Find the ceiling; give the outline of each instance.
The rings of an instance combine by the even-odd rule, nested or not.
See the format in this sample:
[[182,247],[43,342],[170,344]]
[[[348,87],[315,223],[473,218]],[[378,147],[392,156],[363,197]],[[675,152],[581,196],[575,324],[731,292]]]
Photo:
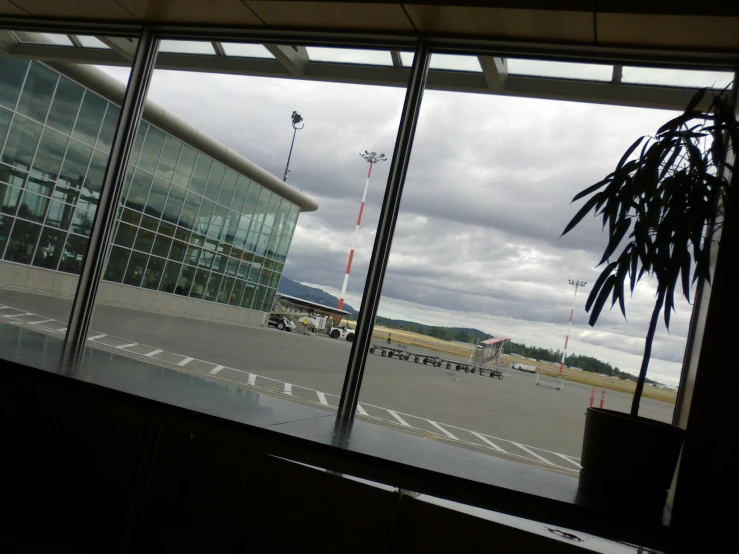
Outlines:
[[631,0],[464,0],[457,2],[431,0],[404,2],[340,2],[221,0],[0,0],[0,16],[32,18],[107,21],[105,22],[214,25],[245,28],[319,30],[447,36],[505,40],[634,47],[691,49],[739,52],[739,3],[719,0],[709,3],[681,1]]

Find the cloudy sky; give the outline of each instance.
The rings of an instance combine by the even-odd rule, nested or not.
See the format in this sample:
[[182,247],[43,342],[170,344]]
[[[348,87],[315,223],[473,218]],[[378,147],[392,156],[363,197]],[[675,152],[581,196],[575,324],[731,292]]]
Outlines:
[[[597,221],[590,220],[561,240],[559,235],[578,207],[569,203],[573,196],[611,171],[626,148],[640,135],[652,132],[673,116],[672,112],[497,96],[429,91],[425,92],[379,315],[438,325],[473,327],[520,342],[554,349],[562,347],[574,291],[567,279],[594,281],[599,273],[595,266],[606,244]],[[297,135],[288,182],[317,199],[320,210],[300,216],[284,275],[339,295],[368,165],[357,154],[366,149],[392,155],[404,94],[402,89],[157,70],[151,88],[149,98],[276,175],[282,176],[291,139],[290,113],[296,109],[305,117],[305,128]],[[569,351],[594,356],[637,374],[655,290],[647,281],[640,285],[627,305],[628,322],[618,312],[605,310],[595,328],[588,327],[584,305],[588,289],[578,295]],[[358,309],[390,163],[374,167],[346,301]],[[681,299],[668,334],[661,326],[655,341],[649,377],[677,385],[692,307]],[[124,71],[109,68],[110,73],[120,78]]]

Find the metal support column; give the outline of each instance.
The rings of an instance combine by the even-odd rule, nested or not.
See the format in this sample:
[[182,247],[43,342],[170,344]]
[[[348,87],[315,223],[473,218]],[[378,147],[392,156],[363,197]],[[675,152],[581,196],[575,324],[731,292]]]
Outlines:
[[140,34],[128,84],[121,108],[121,113],[114,137],[96,212],[71,312],[61,361],[63,370],[69,375],[75,375],[83,352],[92,315],[97,291],[104,272],[130,155],[147,94],[156,59],[159,42],[148,27]]
[[416,48],[414,61],[407,90],[394,152],[391,162],[390,173],[384,197],[372,255],[369,265],[363,298],[358,316],[356,332],[349,359],[337,415],[337,423],[343,426],[352,423],[356,409],[367,356],[388,261],[414,136],[427,76],[430,56],[429,49],[426,41],[422,39]]

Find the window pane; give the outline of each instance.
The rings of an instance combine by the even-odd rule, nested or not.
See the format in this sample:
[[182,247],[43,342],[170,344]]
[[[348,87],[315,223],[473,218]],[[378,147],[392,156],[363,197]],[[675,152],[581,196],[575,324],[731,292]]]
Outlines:
[[48,269],[56,269],[59,261],[66,237],[65,233],[54,229],[44,228],[41,234],[32,265]]
[[124,209],[120,219],[124,222],[134,225],[138,225],[140,223],[142,216],[140,213],[126,208]]
[[192,285],[193,278],[196,270],[193,266],[183,265],[180,273],[178,279],[177,284],[175,288],[175,294],[186,296],[188,296]]
[[241,300],[240,304],[242,308],[251,309],[256,290],[256,285],[249,283],[244,283],[244,291]]
[[218,197],[218,203],[228,207],[231,205],[238,178],[238,173],[231,169],[227,168],[223,181],[221,190]]
[[171,136],[167,136],[159,161],[156,168],[156,175],[168,181],[172,180],[174,173],[182,147],[182,142],[176,139]]
[[245,205],[242,212],[243,214],[248,216],[253,219],[262,189],[262,187],[256,183],[252,182],[248,192]]
[[46,127],[43,132],[41,138],[33,165],[32,173],[51,180],[56,180],[59,175],[63,158],[65,154],[67,145],[69,139],[65,136]]
[[18,98],[26,73],[29,62],[24,60],[19,60],[2,57],[0,60],[0,74],[3,78],[0,78],[0,104],[1,104],[11,109],[15,109]]
[[185,145],[181,152],[173,178],[173,183],[174,183],[184,188],[188,187],[193,171],[198,154],[196,150],[189,146]]
[[88,241],[86,237],[69,234],[67,240],[60,264],[59,270],[75,274],[80,273],[86,250]]
[[249,188],[250,180],[242,175],[239,175],[234,195],[231,203],[230,208],[238,213],[242,213],[247,194]]
[[224,277],[222,283],[221,287],[218,293],[217,302],[222,303],[228,304],[230,299],[231,293],[235,280],[233,277]]
[[18,104],[17,111],[32,118],[41,123],[45,122],[58,77],[58,73],[43,65],[37,62],[32,62]]
[[54,185],[54,181],[47,180],[40,177],[30,176],[26,184],[26,190],[46,196],[51,196]]
[[149,126],[146,122],[142,120],[138,128],[133,146],[129,163],[132,165],[137,165],[141,150],[147,134]]
[[169,195],[165,206],[163,218],[166,220],[176,224],[180,217],[183,205],[184,205],[186,194],[185,190],[175,186],[171,186],[169,190]]
[[97,199],[87,198],[80,198],[74,216],[72,223],[72,231],[81,235],[88,236],[92,227],[97,206]]
[[137,233],[137,228],[127,224],[123,223],[119,223],[117,231],[115,236],[114,243],[126,247],[132,247]]
[[173,261],[169,260],[166,264],[160,284],[159,290],[168,293],[174,293],[177,285],[177,282],[182,265]]
[[67,78],[62,76],[59,81],[47,120],[46,124],[68,135],[71,134],[82,100],[84,93],[84,88]]
[[143,229],[139,229],[134,244],[134,250],[146,253],[150,252],[153,245],[155,235],[153,232]]
[[151,257],[148,262],[142,283],[142,287],[149,289],[157,290],[161,279],[165,263],[165,260],[157,257]]
[[205,190],[212,163],[212,159],[202,154],[199,154],[197,160],[189,186],[191,190],[203,196]]
[[92,156],[92,148],[74,140],[70,140],[69,144],[64,162],[60,174],[60,180],[69,186],[75,189],[81,188]]
[[198,269],[195,274],[190,292],[190,297],[197,298],[203,298],[205,291],[205,287],[208,279],[209,273],[206,269]]
[[278,195],[274,194],[271,199],[267,211],[264,221],[264,225],[269,226],[270,228],[274,227],[276,216],[279,209],[280,204],[282,200]]
[[180,216],[179,225],[188,229],[194,229],[196,218],[201,201],[200,197],[190,192],[187,192],[186,199]]
[[53,199],[51,203],[47,214],[46,225],[64,230],[68,230],[74,213],[75,208],[73,205],[67,204],[56,199]]
[[0,253],[4,252],[9,236],[14,219],[0,214]]
[[131,189],[126,199],[126,205],[131,208],[138,211],[143,211],[145,206],[153,178],[153,175],[140,170],[136,170],[132,182]]
[[112,143],[120,114],[120,108],[113,104],[109,103],[107,109],[99,135],[95,147],[109,153]]
[[23,195],[20,206],[18,209],[17,216],[22,218],[41,223],[45,219],[47,206],[48,208],[49,199],[43,196],[26,191]]
[[204,195],[208,199],[215,201],[218,197],[226,169],[224,165],[218,162],[214,162],[209,175]]
[[148,230],[155,231],[158,229],[160,222],[159,220],[155,218],[148,215],[144,215],[141,220],[142,221],[138,224],[142,227]]
[[123,284],[137,287],[141,285],[145,268],[148,258],[146,254],[136,252],[132,252],[128,264],[124,277]]
[[86,90],[72,136],[76,139],[84,143],[91,145],[95,145],[108,102],[96,94]]
[[207,235],[215,240],[219,240],[223,231],[228,211],[227,209],[221,206],[217,206],[214,211],[208,230]]
[[239,306],[243,292],[244,288],[244,280],[236,279],[230,294],[228,302],[230,305]]
[[155,217],[160,218],[162,217],[170,184],[160,178],[155,177],[152,186],[147,202],[145,212]]
[[145,140],[137,163],[137,167],[141,168],[151,173],[155,172],[156,167],[165,139],[165,134],[157,128],[150,126]]
[[183,242],[176,240],[172,241],[172,245],[171,249],[169,253],[169,259],[179,262],[182,262],[185,258],[186,253],[188,246]]
[[4,258],[7,260],[23,264],[30,264],[33,256],[34,251],[41,229],[40,225],[20,220],[16,220],[10,236]]
[[0,146],[4,143],[10,124],[12,116],[11,112],[0,107]]
[[272,192],[264,188],[263,188],[260,194],[255,213],[252,219],[259,223],[263,223],[271,200],[272,200]]
[[216,273],[212,273],[209,279],[204,296],[204,300],[215,302],[223,279],[222,275]]
[[105,280],[118,283],[122,282],[127,264],[131,253],[129,250],[117,246],[113,246],[110,255],[104,276]]
[[27,171],[30,169],[42,129],[41,125],[17,114],[12,123],[5,146],[2,157],[2,162],[22,170]]
[[156,256],[167,257],[172,243],[172,239],[163,235],[157,235],[155,239],[152,254]]
[[98,198],[101,188],[102,190],[104,176],[108,160],[108,155],[96,150],[95,149],[85,180],[84,185],[85,189],[94,196]]

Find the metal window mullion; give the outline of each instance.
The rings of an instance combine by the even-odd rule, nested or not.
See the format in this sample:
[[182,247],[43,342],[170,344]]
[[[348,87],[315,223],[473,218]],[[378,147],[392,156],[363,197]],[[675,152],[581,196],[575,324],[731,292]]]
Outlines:
[[348,363],[337,414],[337,423],[341,425],[350,424],[353,420],[357,405],[382,287],[387,266],[409,160],[429,67],[430,53],[426,40],[422,39],[417,46],[411,71],[393,156],[377,229],[374,246],[368,269],[365,287],[357,323],[356,331]]
[[61,361],[63,369],[72,375],[76,374],[84,349],[98,288],[102,278],[112,239],[119,202],[125,182],[125,176],[138,125],[142,115],[149,85],[154,68],[159,41],[149,28],[144,28],[139,39],[118,122],[111,147],[97,208],[86,251],[69,320]]

